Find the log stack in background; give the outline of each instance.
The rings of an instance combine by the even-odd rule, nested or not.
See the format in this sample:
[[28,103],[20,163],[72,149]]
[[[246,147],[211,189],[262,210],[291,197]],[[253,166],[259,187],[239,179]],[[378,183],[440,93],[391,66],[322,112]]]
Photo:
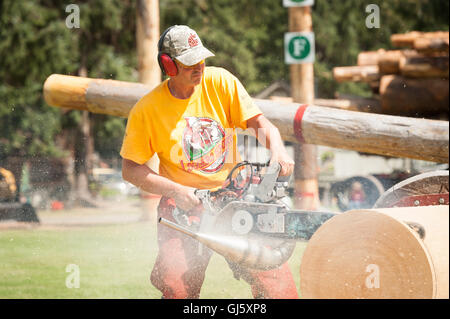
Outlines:
[[394,115],[448,119],[449,107],[449,32],[430,32],[426,33],[414,31],[404,34],[395,34],[391,36],[391,43],[398,50],[388,50],[380,49],[376,51],[361,52],[358,56],[357,66],[337,67],[333,69],[333,74],[336,81],[341,82],[364,82],[369,84],[373,92],[371,103],[368,107],[358,110]]

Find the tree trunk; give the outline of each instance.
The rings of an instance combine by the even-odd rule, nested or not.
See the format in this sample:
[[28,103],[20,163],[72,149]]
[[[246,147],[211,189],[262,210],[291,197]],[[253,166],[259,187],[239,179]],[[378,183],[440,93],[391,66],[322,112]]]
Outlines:
[[158,49],[157,44],[159,40],[160,33],[159,4],[159,0],[137,0],[137,11],[136,15],[137,19],[136,28],[136,39],[138,59],[139,82],[146,84],[153,87],[157,86],[161,81],[161,71],[157,61]]
[[[75,130],[74,165],[74,178],[75,184],[74,191],[74,205],[78,206],[90,206],[88,207],[96,206],[92,201],[92,197],[89,188],[89,174],[92,169],[92,163],[94,148],[93,138],[91,133],[90,116],[88,111],[81,111],[81,120],[78,124]],[[87,69],[83,66],[79,71],[79,75],[82,77],[87,77]]]

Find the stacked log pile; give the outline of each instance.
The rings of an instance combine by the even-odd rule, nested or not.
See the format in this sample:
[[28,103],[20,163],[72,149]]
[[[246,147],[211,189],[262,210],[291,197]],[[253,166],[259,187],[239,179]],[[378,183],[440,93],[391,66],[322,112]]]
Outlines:
[[[333,69],[333,74],[336,81],[341,82],[364,82],[369,84],[373,93],[373,97],[370,101],[371,105],[363,109],[356,105],[359,110],[395,115],[421,117],[436,117],[448,119],[449,107],[449,32],[430,32],[426,33],[414,31],[404,34],[395,34],[391,36],[391,44],[398,49],[394,50],[388,50],[380,49],[376,51],[361,52],[358,56],[357,66],[337,67]],[[346,98],[346,102],[353,100]]]

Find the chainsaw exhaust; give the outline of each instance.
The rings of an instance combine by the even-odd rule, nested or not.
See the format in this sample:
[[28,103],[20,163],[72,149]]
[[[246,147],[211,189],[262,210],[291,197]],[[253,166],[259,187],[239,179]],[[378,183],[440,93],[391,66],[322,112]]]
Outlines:
[[194,232],[180,225],[163,218],[159,218],[159,223],[181,232],[197,240],[201,243],[224,257],[228,260],[244,267],[261,270],[267,270],[277,268],[289,259],[294,250],[296,242],[292,240],[281,240],[277,239],[278,243],[275,247],[270,248],[266,246],[264,242],[261,238],[253,239],[239,236],[221,235]]

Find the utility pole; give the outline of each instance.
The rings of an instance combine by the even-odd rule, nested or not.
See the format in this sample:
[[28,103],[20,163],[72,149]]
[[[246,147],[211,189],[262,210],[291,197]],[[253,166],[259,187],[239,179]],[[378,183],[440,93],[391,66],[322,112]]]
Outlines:
[[[152,88],[156,87],[161,81],[161,72],[157,60],[158,51],[157,44],[159,40],[160,33],[159,0],[137,0],[137,16],[136,35],[138,62],[139,81],[147,85]],[[145,221],[151,219],[156,225],[156,209],[159,202],[160,196],[148,193],[141,190],[141,200],[143,212],[141,219]],[[156,154],[146,163],[154,172],[159,173],[159,159]]]
[[[297,209],[314,210],[318,209],[319,203],[319,198],[317,174],[318,173],[317,158],[317,145],[301,144],[294,144],[295,162],[295,168],[294,172],[295,182],[295,205]],[[301,64],[290,64],[291,94],[294,102],[305,104],[313,104],[314,100],[314,75],[313,62],[302,62]],[[307,32],[312,33],[312,18],[310,6],[294,6],[289,8],[289,32]],[[298,47],[305,52],[306,45],[314,45],[314,41],[306,42],[305,37],[298,37],[300,45],[292,45],[294,38],[290,43],[291,52]]]

